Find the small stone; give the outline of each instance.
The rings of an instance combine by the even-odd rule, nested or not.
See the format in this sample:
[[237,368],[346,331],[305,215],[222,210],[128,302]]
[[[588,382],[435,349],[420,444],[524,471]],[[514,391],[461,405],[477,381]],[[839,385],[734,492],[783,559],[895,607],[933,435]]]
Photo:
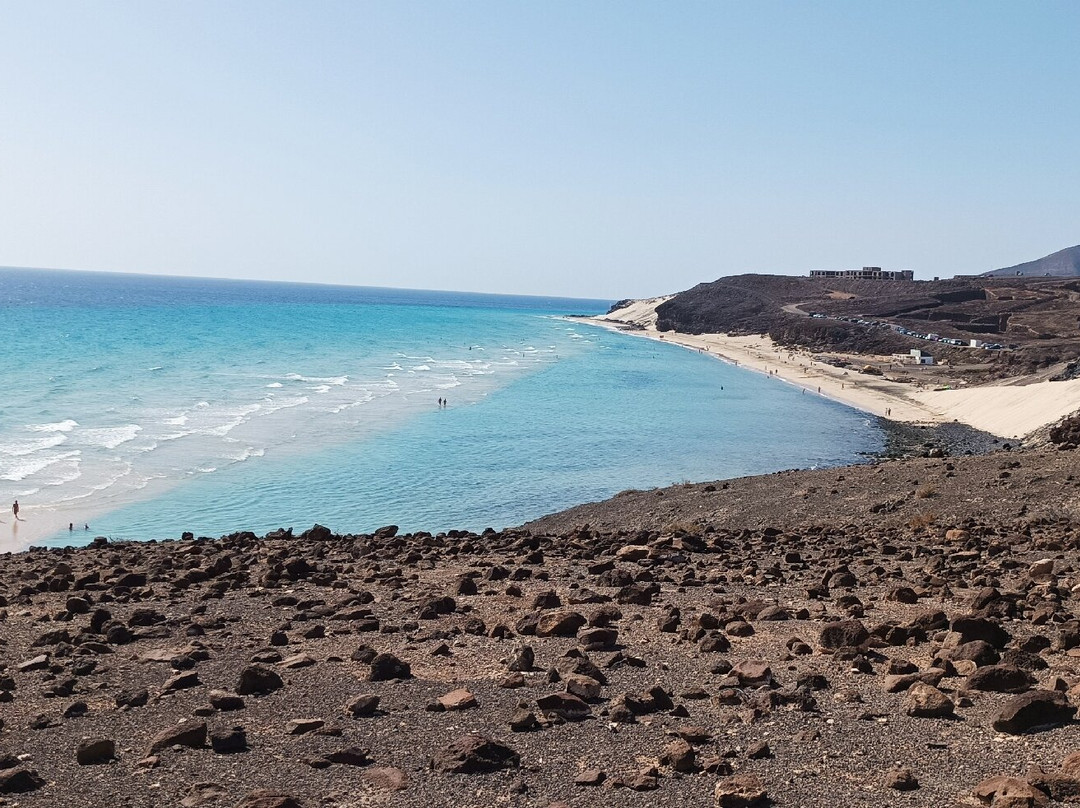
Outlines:
[[601,687],[600,683],[591,677],[580,674],[568,674],[564,679],[566,691],[584,700],[589,701],[599,699],[601,694]]
[[599,786],[606,780],[606,774],[602,769],[596,768],[592,768],[582,772],[575,777],[574,784],[582,786]]
[[370,663],[370,672],[368,677],[370,681],[387,681],[411,678],[411,666],[406,662],[389,653],[378,654]]
[[467,690],[463,689],[456,689],[438,698],[438,702],[442,705],[443,709],[449,711],[457,711],[469,709],[477,706],[477,701],[473,694]]
[[106,763],[115,758],[115,741],[105,738],[83,740],[77,747],[76,756],[79,765],[91,765],[101,763]]
[[511,716],[509,724],[512,731],[517,732],[531,731],[540,725],[534,713],[529,709],[522,707],[517,707]]
[[760,779],[756,776],[751,774],[738,774],[722,780],[716,784],[714,792],[715,808],[752,808],[765,802],[767,794]]
[[250,665],[241,672],[236,690],[239,695],[266,695],[283,687],[284,683],[279,674],[273,670],[257,665]]
[[44,779],[40,777],[36,771],[23,767],[17,767],[0,771],[0,794],[27,793],[42,787],[46,784]]
[[895,768],[887,772],[885,779],[886,787],[899,791],[910,791],[919,788],[919,782],[909,768]]
[[744,660],[735,665],[731,672],[737,678],[741,687],[758,687],[770,685],[774,679],[770,666],[765,662],[760,660]]
[[532,647],[526,644],[520,644],[515,646],[507,662],[507,666],[508,670],[515,672],[532,671],[535,660],[535,655]]
[[183,746],[193,748],[205,747],[207,735],[207,724],[203,722],[192,723],[185,722],[175,727],[166,729],[158,733],[151,742],[149,754],[153,755],[174,746]]
[[258,789],[250,794],[235,807],[238,808],[304,808],[303,804],[296,798],[289,795],[273,792],[263,789]]
[[325,721],[318,719],[312,719],[296,718],[287,722],[286,727],[287,734],[292,735],[301,735],[309,733],[324,727]]
[[906,714],[913,717],[928,718],[939,718],[948,717],[954,714],[955,706],[951,699],[935,687],[918,681],[908,691],[904,701],[904,707]]
[[993,721],[993,727],[996,731],[1011,734],[1019,734],[1045,727],[1065,725],[1070,722],[1076,712],[1076,708],[1069,704],[1064,694],[1057,691],[1033,690],[1013,698],[1002,707]]
[[226,691],[216,690],[212,690],[209,695],[211,705],[216,709],[224,712],[244,709],[245,705],[244,699],[240,696]]
[[482,735],[474,733],[463,736],[436,753],[432,760],[432,766],[436,771],[465,774],[486,773],[509,768],[517,768],[520,764],[520,757],[513,750]]
[[536,625],[536,636],[541,637],[564,636],[576,636],[579,629],[587,624],[586,618],[578,612],[566,610],[550,612],[541,615]]
[[822,629],[819,641],[820,646],[828,651],[844,647],[857,647],[869,640],[869,633],[863,624],[857,620],[848,620],[829,623]]
[[303,653],[299,653],[289,657],[280,662],[279,666],[286,669],[299,669],[316,665],[316,660],[307,654]]
[[345,708],[346,713],[355,718],[368,717],[373,716],[376,712],[380,703],[380,696],[372,694],[363,694],[355,698],[348,703]]
[[973,796],[984,804],[998,806],[1002,808],[1042,808],[1048,805],[1048,798],[1043,792],[1024,781],[1014,777],[998,776],[981,781],[972,791]]
[[696,754],[692,746],[680,737],[666,746],[660,756],[661,765],[668,766],[676,771],[683,772],[688,772],[696,770]]
[[232,754],[246,751],[248,747],[246,733],[242,726],[234,726],[229,728],[217,729],[210,733],[210,741],[213,751],[219,754]]
[[536,705],[544,715],[567,721],[580,721],[591,715],[591,710],[586,702],[569,693],[556,693],[537,699]]
[[193,671],[187,672],[179,673],[169,678],[163,683],[162,692],[167,693],[195,687],[202,685],[197,673]]
[[333,752],[325,756],[332,763],[341,765],[360,766],[366,766],[373,762],[370,756],[369,750],[354,746],[350,746]]
[[766,759],[773,757],[771,749],[768,743],[764,741],[760,741],[752,744],[747,748],[746,754],[749,759]]

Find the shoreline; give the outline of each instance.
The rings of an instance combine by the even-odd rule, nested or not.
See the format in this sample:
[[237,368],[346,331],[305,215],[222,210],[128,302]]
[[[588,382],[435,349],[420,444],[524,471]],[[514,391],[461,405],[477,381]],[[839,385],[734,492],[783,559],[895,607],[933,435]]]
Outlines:
[[807,349],[784,349],[765,335],[737,336],[722,334],[692,335],[674,331],[662,332],[656,328],[656,307],[668,297],[637,301],[606,315],[570,318],[575,321],[625,334],[664,342],[711,355],[745,369],[761,373],[874,416],[902,425],[939,425],[962,424],[1003,440],[1019,440],[1080,410],[1080,380],[1048,382],[1000,384],[957,389],[927,389],[856,371],[859,356],[841,354],[852,362],[852,369],[839,368],[818,360]]
[[944,416],[920,403],[903,397],[901,391],[890,391],[891,387],[902,388],[908,386],[834,367],[815,360],[805,351],[785,351],[765,336],[739,337],[721,334],[688,335],[677,332],[660,332],[653,326],[600,317],[586,317],[573,320],[628,335],[651,339],[698,351],[739,367],[771,377],[874,416],[904,423],[933,424],[947,422]]

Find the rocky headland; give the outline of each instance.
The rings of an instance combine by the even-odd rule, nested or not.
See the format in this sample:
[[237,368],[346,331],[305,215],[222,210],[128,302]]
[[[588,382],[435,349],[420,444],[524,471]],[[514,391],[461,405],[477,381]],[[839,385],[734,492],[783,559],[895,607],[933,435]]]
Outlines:
[[501,532],[399,535],[392,526],[370,535],[337,535],[327,528],[134,544],[95,543],[82,549],[38,549],[3,557],[0,566],[0,804],[27,806],[525,806],[703,805],[707,806],[1066,805],[1080,796],[1076,707],[1080,700],[1080,463],[1067,443],[970,457],[929,457],[633,492]]

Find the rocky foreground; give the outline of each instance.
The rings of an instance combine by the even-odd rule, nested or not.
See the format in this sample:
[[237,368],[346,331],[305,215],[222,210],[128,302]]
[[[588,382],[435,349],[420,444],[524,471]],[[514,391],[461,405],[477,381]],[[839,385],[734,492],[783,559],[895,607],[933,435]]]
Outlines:
[[[79,550],[36,550],[0,559],[0,804],[27,806],[539,806],[1041,806],[1080,802],[1080,738],[1074,718],[1080,699],[1080,522],[1075,517],[1078,452],[1045,450],[960,459],[934,458],[626,495],[592,508],[592,528],[575,511],[523,529],[482,534],[338,536],[325,528],[144,544],[95,543]],[[1045,487],[1043,503],[1027,502],[1020,480]]]

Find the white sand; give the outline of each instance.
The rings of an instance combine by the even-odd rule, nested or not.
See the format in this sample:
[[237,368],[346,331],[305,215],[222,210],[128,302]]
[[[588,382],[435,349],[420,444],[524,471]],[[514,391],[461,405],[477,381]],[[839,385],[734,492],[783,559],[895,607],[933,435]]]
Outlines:
[[[761,372],[869,413],[902,422],[923,423],[961,422],[1002,437],[1019,438],[1080,409],[1080,381],[988,386],[951,390],[930,390],[816,362],[808,352],[782,349],[765,336],[692,335],[657,331],[655,308],[670,296],[637,301],[608,315],[585,320],[598,325],[703,351],[751,370]],[[905,367],[913,376],[919,373],[919,367]],[[858,368],[859,356],[850,356],[853,366]],[[629,330],[619,326],[627,323],[640,327]]]
[[991,385],[952,390],[928,390],[915,393],[916,397],[927,405],[940,411],[945,420],[957,420],[1001,437],[1020,438],[1042,427],[1080,410],[1080,379],[1060,382],[1042,382],[1025,385]]

